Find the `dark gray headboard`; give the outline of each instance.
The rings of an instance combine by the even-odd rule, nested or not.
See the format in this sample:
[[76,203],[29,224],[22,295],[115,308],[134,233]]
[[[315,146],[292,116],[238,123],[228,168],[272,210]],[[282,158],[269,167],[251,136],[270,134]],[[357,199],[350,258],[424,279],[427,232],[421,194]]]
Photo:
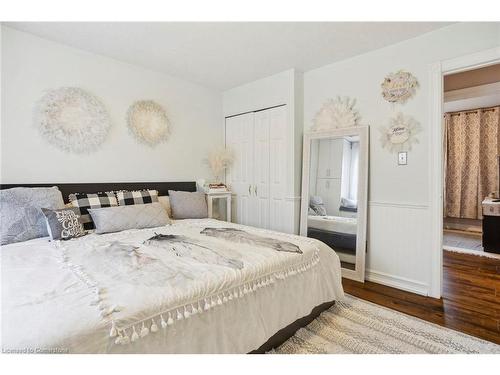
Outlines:
[[103,192],[117,190],[131,190],[154,189],[158,191],[160,195],[168,195],[168,190],[172,190],[193,192],[196,191],[196,182],[192,181],[187,182],[135,182],[113,183],[54,183],[32,184],[1,184],[0,189],[6,189],[16,187],[44,187],[57,186],[62,193],[65,203],[67,203],[69,194],[78,192],[87,193]]

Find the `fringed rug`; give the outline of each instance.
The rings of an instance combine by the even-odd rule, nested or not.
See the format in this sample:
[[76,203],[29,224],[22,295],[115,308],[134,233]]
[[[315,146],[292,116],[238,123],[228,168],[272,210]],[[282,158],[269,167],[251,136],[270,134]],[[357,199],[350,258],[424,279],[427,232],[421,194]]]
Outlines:
[[295,335],[278,348],[270,352],[278,354],[307,354],[311,353],[338,354],[352,353],[365,354],[374,353],[397,354],[436,353],[500,353],[500,346],[489,342],[394,311],[351,296],[346,295],[344,300],[340,301],[323,313],[305,328],[301,328]]

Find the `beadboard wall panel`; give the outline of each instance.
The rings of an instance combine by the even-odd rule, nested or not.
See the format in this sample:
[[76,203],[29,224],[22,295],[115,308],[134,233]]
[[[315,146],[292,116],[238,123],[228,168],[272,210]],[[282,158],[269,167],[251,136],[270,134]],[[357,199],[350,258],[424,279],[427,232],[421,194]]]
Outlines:
[[430,263],[431,255],[430,239],[428,231],[429,213],[429,207],[425,205],[406,203],[370,202],[368,235],[367,270],[366,276],[367,280],[381,283],[405,290],[424,295],[428,295],[430,279],[430,268],[426,266]]

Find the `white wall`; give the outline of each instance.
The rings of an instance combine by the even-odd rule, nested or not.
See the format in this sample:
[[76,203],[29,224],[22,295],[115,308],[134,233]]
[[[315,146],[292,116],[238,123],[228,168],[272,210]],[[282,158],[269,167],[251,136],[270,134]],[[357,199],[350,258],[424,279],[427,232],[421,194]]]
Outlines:
[[[210,149],[222,143],[222,94],[218,92],[173,77],[65,46],[22,32],[2,26],[2,72],[1,179],[2,183],[85,182],[159,181],[193,180],[212,177],[209,169],[202,161]],[[70,154],[59,150],[42,139],[33,123],[34,106],[45,90],[63,86],[73,86],[80,87],[99,97],[110,113],[112,126],[109,137],[98,151],[87,155]],[[153,148],[139,144],[128,132],[125,119],[127,109],[135,100],[153,99],[165,107],[171,123],[171,135],[167,141]]]
[[275,106],[285,104],[289,105],[294,95],[294,70],[288,70],[283,72],[267,77],[227,90],[223,92],[223,112],[225,117]]
[[[367,274],[369,279],[424,294],[429,291],[431,264],[429,194],[429,130],[427,122],[429,117],[429,64],[439,61],[494,47],[500,45],[500,24],[457,24],[384,48],[304,73],[304,128],[308,131],[315,113],[327,99],[338,95],[356,98],[363,125],[370,125],[369,231],[368,235]],[[381,147],[379,127],[386,125],[389,117],[398,110],[414,117],[421,123],[423,130],[418,136],[420,141],[409,154],[407,166],[397,166],[397,157]],[[395,107],[384,100],[381,95],[380,85],[386,75],[400,69],[408,70],[416,76],[420,84],[417,94],[406,105]]]

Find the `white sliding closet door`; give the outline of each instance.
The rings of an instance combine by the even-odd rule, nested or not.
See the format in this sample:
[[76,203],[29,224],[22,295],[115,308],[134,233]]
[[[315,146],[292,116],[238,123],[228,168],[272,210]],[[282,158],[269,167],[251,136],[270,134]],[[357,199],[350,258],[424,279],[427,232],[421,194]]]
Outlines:
[[254,113],[250,113],[232,117],[226,119],[226,146],[234,152],[235,159],[233,164],[226,175],[226,181],[230,185],[235,196],[233,207],[235,213],[234,217],[236,222],[245,225],[255,225],[255,204],[253,204],[253,168],[254,148],[253,144],[254,118]]
[[269,228],[270,222],[269,212],[270,208],[270,186],[269,182],[270,178],[270,134],[271,110],[264,110],[255,113],[254,122],[254,182],[253,186],[254,190],[255,208],[256,210],[254,219],[255,221],[252,225],[263,228]]
[[287,110],[285,105],[262,112],[266,112],[269,119],[270,149],[270,224],[268,228],[273,230],[286,232],[289,231],[290,213],[287,209],[286,194],[286,186],[287,146]]
[[235,195],[234,216],[236,223],[281,231],[290,232],[290,216],[292,215],[287,208],[286,194],[287,138],[287,107],[283,106],[226,118],[226,146],[235,152],[235,160],[226,176],[226,180]]

